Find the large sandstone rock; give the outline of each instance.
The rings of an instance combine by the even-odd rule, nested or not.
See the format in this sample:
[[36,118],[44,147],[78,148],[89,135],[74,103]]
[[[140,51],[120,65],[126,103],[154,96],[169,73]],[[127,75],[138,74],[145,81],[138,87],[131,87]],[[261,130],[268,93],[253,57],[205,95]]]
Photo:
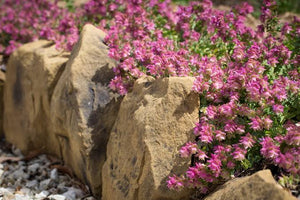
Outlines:
[[128,93],[123,99],[115,125],[112,130],[107,149],[107,159],[102,169],[103,179],[102,200],[145,200],[188,199],[190,191],[186,190],[179,192],[170,191],[166,186],[167,177],[172,174],[182,174],[188,167],[190,163],[190,159],[184,159],[179,157],[179,149],[184,143],[193,138],[192,130],[198,118],[198,108],[199,106],[198,95],[191,91],[194,78],[188,77],[173,77],[156,80],[150,77],[144,77],[136,81],[132,92]]
[[116,63],[108,57],[108,48],[103,44],[102,40],[105,34],[100,30],[91,25],[86,25],[83,29],[79,41],[72,51],[70,59],[67,64],[66,68],[58,82],[53,94],[51,105],[51,116],[54,134],[59,138],[61,153],[63,159],[67,165],[71,166],[77,176],[91,187],[93,193],[97,196],[101,196],[101,169],[105,160],[106,150],[106,146],[109,136],[111,130],[118,112],[121,99],[118,94],[111,91],[108,86],[109,82],[114,75],[112,68]]
[[282,189],[282,188],[274,179],[270,171],[271,170],[264,170],[256,173],[250,176],[241,178],[234,179],[229,181],[222,186],[215,192],[204,199],[207,200],[263,200],[295,200],[297,199],[286,191]]
[[55,85],[58,80],[68,58],[67,54],[63,54],[55,49],[53,43],[46,41],[36,41],[22,46],[11,55],[7,65],[6,80],[4,87],[4,130],[7,141],[15,145],[25,153],[30,151],[39,149],[42,152],[50,152],[55,155],[59,154],[59,148],[55,136],[48,130],[51,128],[50,119],[50,103]]
[[[4,87],[5,77],[5,73],[0,70],[0,138],[2,138],[4,134],[3,133],[3,108],[4,110],[3,103],[3,97]],[[1,60],[0,63],[1,65]]]

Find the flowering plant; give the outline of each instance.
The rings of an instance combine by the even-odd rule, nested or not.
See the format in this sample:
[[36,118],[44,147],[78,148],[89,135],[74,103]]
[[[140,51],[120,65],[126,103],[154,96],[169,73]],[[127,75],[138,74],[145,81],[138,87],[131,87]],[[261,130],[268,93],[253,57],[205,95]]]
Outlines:
[[218,59],[214,56],[205,56],[198,60],[198,73],[193,89],[199,93],[201,105],[199,122],[193,130],[197,141],[188,143],[180,149],[181,157],[194,157],[194,162],[184,176],[179,177],[175,175],[169,178],[168,184],[170,188],[179,189],[186,187],[198,187],[202,193],[206,193],[211,185],[219,183],[244,170],[253,167],[261,162],[267,163],[276,166],[285,172],[296,176],[300,175],[300,143],[299,102],[300,98],[299,89],[300,85],[298,40],[300,32],[299,19],[295,19],[292,25],[284,24],[279,35],[275,13],[276,2],[266,0],[262,9],[261,24],[256,32],[249,30],[245,31],[246,27],[241,24],[244,16],[252,10],[250,6],[245,5],[228,14],[221,13],[212,16],[206,15],[207,28],[212,34],[211,41],[221,38],[227,49]]
[[246,16],[254,10],[247,2],[235,7],[229,12],[214,9],[210,0],[199,1],[175,7],[170,0],[161,1],[157,0],[105,0],[101,1],[91,0],[82,7],[76,9],[67,1],[69,11],[45,0],[4,0],[0,8],[0,53],[8,55],[20,44],[40,38],[56,41],[56,47],[70,50],[78,38],[78,33],[84,22],[95,23],[108,34],[104,41],[109,47],[109,56],[118,61],[118,65],[114,68],[115,76],[110,83],[110,87],[123,95],[127,93],[136,79],[144,75],[149,75],[157,78],[171,76],[195,76],[193,90],[199,94],[201,106],[199,110],[199,120],[194,129],[195,140],[186,143],[179,152],[181,156],[191,158],[192,164],[184,175],[172,175],[167,182],[169,189],[179,189],[186,187],[197,188],[203,193],[208,192],[209,188],[261,163],[274,166],[285,175],[298,177],[300,173],[300,58],[300,19],[296,18],[292,23],[280,25],[276,16],[276,2],[272,0],[264,0],[261,17],[261,24],[255,30],[245,25]]
[[110,56],[120,62],[115,69],[116,76],[110,83],[111,88],[117,90],[122,94],[126,94],[131,87],[134,80],[145,74],[156,77],[173,76],[195,76],[193,90],[199,94],[201,104],[199,120],[194,129],[196,140],[188,142],[181,148],[180,153],[182,157],[191,157],[193,161],[185,175],[180,176],[176,175],[169,177],[168,184],[169,188],[178,189],[185,187],[198,188],[202,193],[206,193],[211,186],[227,180],[233,175],[240,173],[261,163],[278,167],[281,171],[295,176],[299,175],[299,156],[300,151],[299,142],[300,135],[299,126],[299,92],[300,83],[299,76],[299,20],[295,19],[293,23],[279,27],[275,14],[276,2],[266,0],[262,9],[261,24],[256,31],[245,25],[246,15],[252,12],[253,8],[246,3],[228,12],[213,9],[211,1],[193,2],[186,6],[179,6],[175,12],[167,1],[161,2],[153,0],[148,2],[142,1],[127,1],[122,12],[116,12],[105,42],[110,46]]
[[79,32],[78,27],[80,22],[76,14],[58,6],[56,1],[52,3],[46,0],[34,0],[30,1],[24,0],[5,0],[1,2],[0,11],[0,54],[9,55],[19,46],[24,43],[30,42],[39,39],[47,39],[55,42],[58,49],[62,49],[71,50],[73,46],[77,41]]

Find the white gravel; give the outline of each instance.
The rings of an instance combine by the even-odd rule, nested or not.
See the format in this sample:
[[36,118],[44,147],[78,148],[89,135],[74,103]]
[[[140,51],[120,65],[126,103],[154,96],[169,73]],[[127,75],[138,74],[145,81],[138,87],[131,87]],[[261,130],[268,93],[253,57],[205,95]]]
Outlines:
[[[0,200],[78,200],[76,199],[85,200],[96,200],[89,192],[88,187],[80,183],[79,181],[72,178],[67,174],[62,173],[59,169],[54,167],[53,163],[48,159],[46,155],[41,155],[28,161],[13,161],[13,159],[0,163]],[[0,162],[2,157],[12,157],[25,158],[18,149],[8,149],[3,147],[3,143],[1,141],[0,148]]]

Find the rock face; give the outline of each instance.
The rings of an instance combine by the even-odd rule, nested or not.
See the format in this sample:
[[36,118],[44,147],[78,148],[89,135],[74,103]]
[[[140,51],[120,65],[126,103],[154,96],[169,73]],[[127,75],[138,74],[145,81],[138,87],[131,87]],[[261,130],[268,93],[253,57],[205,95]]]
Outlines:
[[25,154],[31,151],[37,151],[58,156],[73,170],[76,176],[89,185],[95,195],[101,196],[101,171],[106,155],[106,145],[118,112],[120,103],[122,98],[107,87],[114,74],[112,69],[116,63],[108,57],[108,48],[102,43],[105,33],[91,25],[86,25],[83,29],[78,43],[74,48],[70,55],[63,54],[55,49],[51,42],[39,41],[21,46],[11,57],[8,62],[4,98],[5,105],[4,114],[4,129],[7,140],[22,150]]
[[255,200],[295,200],[297,199],[286,191],[282,189],[282,188],[274,179],[270,171],[271,170],[264,170],[256,173],[250,176],[241,178],[234,179],[226,183],[220,188],[215,192],[204,199],[207,200],[250,200],[248,199]]
[[24,45],[21,47],[11,55],[7,66],[6,79],[4,90],[4,130],[7,141],[15,145],[25,153],[30,151],[39,149],[42,152],[50,152],[55,155],[59,154],[59,147],[56,141],[56,137],[50,133],[51,124],[49,124],[50,118],[50,103],[55,85],[65,65],[68,56],[56,50],[52,43],[48,41],[38,41]]
[[[3,96],[4,88],[5,76],[4,72],[0,71],[0,138],[2,138],[4,134],[3,133],[3,108],[4,110],[3,103]],[[1,64],[1,60],[0,62]]]
[[103,179],[102,200],[143,200],[188,199],[188,195],[190,191],[185,190],[179,193],[169,190],[166,186],[167,177],[173,173],[178,174],[183,173],[189,166],[191,160],[185,160],[179,157],[178,153],[181,146],[190,139],[193,138],[192,129],[198,118],[198,112],[199,102],[197,94],[193,93],[191,90],[194,79],[189,77],[173,77],[155,80],[150,77],[145,77],[137,80],[132,91],[125,96],[121,104],[118,116],[115,125],[112,130],[107,149],[107,159],[102,169]]
[[102,41],[105,34],[100,30],[91,25],[86,25],[83,29],[79,41],[73,50],[65,69],[55,88],[51,103],[51,116],[53,127],[53,132],[58,138],[61,151],[61,156],[66,164],[72,167],[75,173],[80,179],[89,184],[94,194],[100,197],[101,191],[101,169],[105,161],[106,147],[110,132],[115,121],[119,108],[121,97],[108,88],[109,83],[114,74],[112,70],[116,63],[108,57],[108,50]]

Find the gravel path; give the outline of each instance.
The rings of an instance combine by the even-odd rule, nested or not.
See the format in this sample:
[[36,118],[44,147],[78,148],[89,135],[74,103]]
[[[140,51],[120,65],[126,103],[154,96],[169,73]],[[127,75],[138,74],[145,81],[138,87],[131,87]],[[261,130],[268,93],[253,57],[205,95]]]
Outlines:
[[33,155],[25,157],[21,154],[20,150],[16,149],[1,141],[0,144],[0,200],[73,200],[77,199],[86,200],[96,200],[90,194],[88,187],[72,177],[72,173],[69,169],[62,165],[61,161],[45,155]]

